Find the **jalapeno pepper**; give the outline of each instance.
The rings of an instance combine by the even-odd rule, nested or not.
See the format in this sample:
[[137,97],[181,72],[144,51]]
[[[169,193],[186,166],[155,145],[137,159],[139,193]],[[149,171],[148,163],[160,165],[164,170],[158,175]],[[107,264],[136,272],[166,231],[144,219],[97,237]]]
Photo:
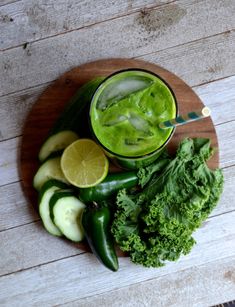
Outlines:
[[92,204],[88,204],[83,213],[82,220],[82,224],[85,232],[85,236],[93,253],[95,254],[100,261],[102,263],[109,269],[113,271],[117,271],[119,266],[118,264],[118,260],[115,249],[113,241],[111,236],[110,229],[111,215],[108,207],[100,206],[94,202]]
[[132,171],[131,172],[127,172],[115,173],[110,174],[99,184],[93,187],[80,189],[79,193],[79,197],[83,202],[100,201],[107,199],[120,189],[124,188],[128,189],[133,187],[137,185],[138,181],[138,178],[136,172]]

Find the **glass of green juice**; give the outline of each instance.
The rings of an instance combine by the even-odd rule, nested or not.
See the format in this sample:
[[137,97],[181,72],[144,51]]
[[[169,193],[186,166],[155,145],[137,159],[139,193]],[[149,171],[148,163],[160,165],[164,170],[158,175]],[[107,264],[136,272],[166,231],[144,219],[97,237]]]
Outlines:
[[129,69],[127,70],[119,71],[109,76],[101,83],[92,97],[89,116],[91,129],[95,139],[103,148],[108,156],[112,158],[119,166],[129,169],[135,169],[150,164],[157,158],[172,136],[174,132],[175,128],[163,129],[159,128],[158,123],[177,117],[177,103],[175,95],[169,85],[159,76],[149,71],[141,69]]

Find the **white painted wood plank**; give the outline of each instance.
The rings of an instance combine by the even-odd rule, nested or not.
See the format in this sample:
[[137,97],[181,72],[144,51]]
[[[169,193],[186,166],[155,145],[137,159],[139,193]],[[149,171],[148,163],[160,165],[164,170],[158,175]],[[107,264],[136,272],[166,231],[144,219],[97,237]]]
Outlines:
[[[16,138],[0,142],[0,186],[3,185],[18,181],[19,179],[19,175],[17,169],[17,155],[19,150],[19,146],[21,138],[17,136]],[[220,167],[227,167],[235,164],[235,121],[234,121],[216,126],[217,135],[218,135],[220,155]]]
[[178,46],[140,57],[145,60],[158,64],[171,71],[182,78],[187,83],[192,86],[193,86],[235,74],[235,61],[233,60],[235,48],[235,31],[230,31],[217,35]]
[[1,52],[0,68],[3,72],[0,76],[0,82],[2,86],[0,95],[5,95],[31,86],[31,87],[54,80],[65,71],[80,64],[97,59],[111,57],[131,57],[138,56],[182,44],[208,36],[214,35],[234,28],[235,24],[234,14],[235,4],[233,0],[206,0],[202,1],[185,1],[173,3],[148,12],[135,13],[130,15],[105,22],[89,27],[29,44],[26,49],[19,47]]
[[[233,213],[225,214],[211,219],[201,228],[195,233],[195,237],[198,243],[189,255],[182,257],[177,263],[168,263],[165,267],[157,269],[147,269],[130,263],[127,258],[120,258],[120,270],[115,273],[109,271],[101,265],[98,262],[91,254],[84,254],[55,262],[31,269],[4,276],[0,278],[0,301],[4,304],[22,306],[34,306],[38,305],[49,306],[63,303],[114,290],[118,287],[123,287],[154,278],[159,278],[171,273],[171,274],[183,270],[201,265],[227,257],[235,257],[235,229],[234,224],[235,212]],[[48,243],[47,248],[50,248]]]
[[19,176],[17,166],[17,160],[18,150],[21,139],[21,137],[17,137],[12,139],[1,142],[0,143],[0,186],[3,185],[18,181],[19,180]]
[[191,268],[178,272],[166,275],[162,278],[155,278],[142,283],[136,284],[109,292],[68,303],[58,306],[71,307],[94,307],[99,306],[106,307],[110,306],[115,307],[123,306],[128,307],[137,307],[141,306],[156,307],[174,306],[177,307],[199,307],[212,306],[234,300],[235,287],[234,283],[235,277],[235,259],[231,257],[222,259],[206,264],[198,266],[192,266]]
[[35,102],[39,96],[47,86],[47,84],[34,88],[27,89],[22,92],[9,95],[10,96],[1,97],[0,101],[0,141],[18,136],[22,134],[23,125],[28,113]]
[[1,34],[0,49],[4,49],[17,46],[26,42],[30,42],[62,33],[107,20],[123,15],[129,14],[145,7],[158,6],[172,1],[169,0],[140,0],[130,1],[122,0],[117,2],[117,3],[105,0],[93,0],[89,1],[85,0],[79,1],[75,0],[65,1],[56,1],[52,0],[46,1],[42,0],[36,1],[35,0],[31,1],[25,0],[6,6],[1,9],[1,13],[4,18],[0,19],[0,30]]
[[220,167],[224,168],[235,164],[235,121],[234,121],[223,124],[216,126],[217,137],[218,136],[220,155]]
[[0,231],[19,226],[28,223],[39,220],[39,217],[33,207],[33,204],[28,203],[25,197],[21,188],[21,182],[17,182],[11,184],[0,187]]
[[212,211],[211,216],[220,215],[218,214],[223,214],[223,213],[235,210],[234,192],[235,180],[235,166],[231,166],[233,167],[226,168],[223,170],[224,178],[224,187],[223,192],[216,208]]
[[0,248],[1,252],[0,269],[0,276],[28,268],[45,263],[51,262],[60,259],[71,256],[77,255],[84,252],[75,245],[67,240],[52,236],[47,233],[42,226],[41,222],[36,222],[36,223],[25,225],[19,228],[10,229],[0,233]]
[[194,88],[195,91],[199,96],[204,103],[206,105],[210,107],[213,113],[211,114],[214,124],[221,124],[227,121],[235,120],[235,98],[234,100],[235,94],[235,76],[231,76],[233,77],[223,79],[200,86]]
[[0,8],[1,7],[5,5],[11,5],[9,4],[13,5],[12,4],[20,1],[22,0],[1,0],[0,4]]

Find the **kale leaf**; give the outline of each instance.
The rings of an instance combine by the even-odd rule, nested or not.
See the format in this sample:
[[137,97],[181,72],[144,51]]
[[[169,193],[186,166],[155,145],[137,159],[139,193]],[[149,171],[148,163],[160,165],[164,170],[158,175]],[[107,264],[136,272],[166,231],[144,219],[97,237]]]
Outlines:
[[200,138],[192,139],[187,138],[180,143],[175,159],[170,159],[164,155],[162,159],[158,160],[147,168],[142,169],[138,172],[141,184],[143,188],[140,192],[134,195],[129,193],[124,189],[118,192],[116,200],[116,211],[111,231],[117,243],[122,250],[128,252],[133,262],[149,267],[159,267],[164,265],[166,261],[176,261],[182,254],[187,255],[195,243],[192,234],[202,223],[208,216],[218,201],[223,189],[223,175],[221,169],[210,170],[206,163],[213,153],[209,140]]

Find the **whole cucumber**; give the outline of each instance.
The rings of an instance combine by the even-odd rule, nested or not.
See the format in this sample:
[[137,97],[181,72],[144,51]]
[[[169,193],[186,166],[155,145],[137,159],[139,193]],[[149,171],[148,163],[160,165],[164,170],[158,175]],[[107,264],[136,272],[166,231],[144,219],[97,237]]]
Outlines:
[[88,82],[78,89],[78,90],[68,103],[60,116],[56,121],[49,134],[46,138],[40,149],[39,154],[39,158],[40,162],[44,162],[48,157],[54,154],[58,151],[63,151],[63,149],[74,141],[79,137],[90,137],[91,134],[89,126],[89,110],[91,99],[97,88],[100,84],[104,78],[103,77],[99,77]]
[[86,116],[86,109],[89,108],[92,97],[96,90],[100,84],[104,79],[104,77],[98,77],[88,82],[78,89],[78,90],[68,103],[60,116],[55,123],[50,132],[49,136],[53,135],[61,131],[70,130],[78,133],[80,137],[84,129],[84,122],[86,122],[84,116]]

